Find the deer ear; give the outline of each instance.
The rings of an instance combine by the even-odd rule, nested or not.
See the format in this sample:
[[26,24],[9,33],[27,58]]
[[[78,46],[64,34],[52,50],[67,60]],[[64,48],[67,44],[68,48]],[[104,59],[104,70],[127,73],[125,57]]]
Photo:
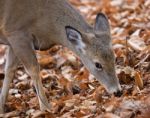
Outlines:
[[80,32],[74,28],[70,26],[66,26],[65,28],[66,30],[67,38],[71,43],[71,44],[75,46],[76,49],[82,52],[84,52],[85,44],[83,41],[82,36]]
[[98,13],[96,17],[95,30],[98,31],[105,31],[110,32],[110,28],[108,19],[103,13],[99,13],[99,15]]

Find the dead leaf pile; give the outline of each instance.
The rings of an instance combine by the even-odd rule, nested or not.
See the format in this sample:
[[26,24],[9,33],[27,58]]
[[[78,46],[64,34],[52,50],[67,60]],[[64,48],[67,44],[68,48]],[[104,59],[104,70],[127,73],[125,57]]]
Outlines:
[[[36,51],[39,64],[41,65],[41,70],[40,74],[43,84],[46,95],[48,99],[52,106],[51,113],[39,111],[39,107],[38,102],[32,80],[25,72],[21,64],[16,73],[15,78],[10,86],[8,100],[6,104],[6,114],[0,114],[0,117],[11,118],[9,117],[28,118],[97,118],[150,118],[150,46],[150,0],[80,0],[69,0],[86,18],[90,24],[94,24],[94,20],[97,13],[104,12],[108,17],[110,21],[111,27],[112,38],[113,48],[115,53],[116,59],[116,72],[120,81],[121,85],[123,89],[123,95],[119,98],[112,95],[109,95],[96,79],[88,71],[83,65],[79,58],[72,52],[66,48],[59,45],[53,47],[46,51]],[[3,56],[4,54],[5,47],[0,47],[0,65],[4,65],[5,59]],[[0,83],[0,88],[2,85],[3,76],[1,76]],[[0,71],[3,75],[3,66],[0,66]]]

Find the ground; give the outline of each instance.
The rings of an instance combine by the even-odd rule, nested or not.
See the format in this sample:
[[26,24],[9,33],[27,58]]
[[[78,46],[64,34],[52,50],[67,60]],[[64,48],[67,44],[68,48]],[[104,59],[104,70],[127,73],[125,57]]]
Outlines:
[[[115,53],[116,59],[116,72],[120,81],[121,85],[123,89],[123,95],[120,97],[116,97],[107,93],[103,87],[87,70],[83,65],[79,58],[72,52],[66,48],[58,45],[53,47],[46,51],[36,51],[38,60],[41,66],[41,70],[40,74],[43,84],[46,95],[49,101],[52,105],[51,113],[47,112],[43,112],[39,111],[39,106],[34,87],[31,79],[23,69],[22,65],[19,65],[14,79],[10,87],[9,93],[8,100],[6,104],[6,114],[0,114],[0,117],[11,118],[58,118],[149,118],[150,114],[150,42],[150,0],[88,0],[70,0],[71,4],[75,6],[82,14],[87,20],[90,24],[94,24],[94,20],[97,13],[101,12],[105,13],[108,17],[111,25],[111,29],[113,48]],[[4,55],[6,47],[1,45],[0,52],[0,88],[1,88],[4,76],[4,71],[5,57]]]

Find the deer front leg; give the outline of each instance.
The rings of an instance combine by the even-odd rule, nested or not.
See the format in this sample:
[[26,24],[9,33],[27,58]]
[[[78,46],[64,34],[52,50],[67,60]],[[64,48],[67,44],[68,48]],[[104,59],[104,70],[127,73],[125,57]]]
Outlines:
[[10,36],[9,36],[8,40],[15,54],[24,66],[26,70],[33,80],[33,83],[35,87],[39,102],[40,106],[41,111],[46,110],[50,111],[50,106],[44,92],[41,80],[39,75],[40,69],[39,65],[37,61],[35,53],[33,47],[32,41],[32,37],[27,34],[20,32],[16,32],[14,33]]
[[8,47],[7,51],[7,55],[5,69],[5,76],[1,92],[0,97],[0,113],[4,113],[4,109],[5,103],[7,99],[9,88],[10,83],[11,83],[13,78],[14,78],[16,68],[17,70],[18,60],[16,56],[15,56],[11,47]]

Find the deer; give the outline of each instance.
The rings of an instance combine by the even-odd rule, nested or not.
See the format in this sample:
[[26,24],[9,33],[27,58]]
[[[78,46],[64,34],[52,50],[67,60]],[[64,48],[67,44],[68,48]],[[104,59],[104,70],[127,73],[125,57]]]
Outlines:
[[51,107],[45,94],[41,80],[39,75],[40,67],[37,61],[35,50],[47,50],[52,46],[58,44],[66,47],[74,52],[81,60],[90,73],[94,75],[104,87],[108,93],[113,94],[119,95],[121,92],[121,86],[115,72],[115,58],[111,42],[111,37],[109,20],[104,13],[98,13],[95,20],[95,24],[93,26],[87,23],[85,19],[78,10],[71,5],[67,0],[0,0],[0,44],[8,45],[5,69],[5,75],[0,95],[0,113],[5,113],[5,105],[8,96],[9,86],[13,79],[15,74],[15,72],[19,63],[22,63],[27,73],[33,80],[33,84],[35,88],[39,103],[40,110],[44,111],[45,110],[50,111]]

